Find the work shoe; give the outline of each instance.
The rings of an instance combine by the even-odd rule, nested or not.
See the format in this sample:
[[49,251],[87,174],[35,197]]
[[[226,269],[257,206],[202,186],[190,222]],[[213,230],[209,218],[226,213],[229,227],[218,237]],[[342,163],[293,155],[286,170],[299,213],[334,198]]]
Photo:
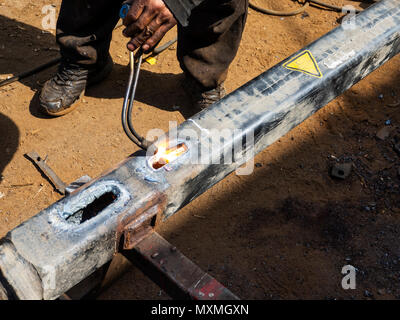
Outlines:
[[79,104],[80,99],[84,94],[86,87],[101,81],[109,75],[113,66],[113,62],[110,55],[105,65],[99,68],[88,69],[78,65],[64,61],[62,61],[56,75],[45,83],[42,89],[39,99],[41,111],[52,116],[62,116],[74,110]]
[[188,95],[191,97],[193,106],[192,106],[198,113],[221,99],[227,94],[224,87],[224,83],[222,83],[213,89],[206,89],[203,87],[192,78],[186,75],[184,84],[184,88]]

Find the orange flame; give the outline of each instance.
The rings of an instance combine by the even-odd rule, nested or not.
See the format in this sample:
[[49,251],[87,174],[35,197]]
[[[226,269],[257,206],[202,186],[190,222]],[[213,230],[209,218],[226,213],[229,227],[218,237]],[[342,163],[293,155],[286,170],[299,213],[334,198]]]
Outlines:
[[157,151],[154,156],[154,158],[152,162],[153,164],[152,165],[154,169],[158,169],[171,162],[175,160],[182,155],[188,150],[187,146],[183,143],[171,148],[167,148],[167,143],[164,143],[159,145]]

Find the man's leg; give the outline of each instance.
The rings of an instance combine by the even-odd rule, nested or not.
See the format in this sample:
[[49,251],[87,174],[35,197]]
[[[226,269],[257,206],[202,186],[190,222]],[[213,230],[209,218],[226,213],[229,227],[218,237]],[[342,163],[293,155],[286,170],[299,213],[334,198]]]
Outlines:
[[123,0],[112,1],[108,0],[63,0],[57,24],[57,42],[60,47],[62,59],[58,73],[44,85],[40,97],[40,106],[45,113],[55,116],[63,115],[73,110],[76,106],[87,85],[103,80],[112,70],[112,60],[108,53],[113,30],[119,18],[118,14]]
[[223,83],[227,77],[228,69],[236,54],[239,47],[247,16],[248,4],[248,0],[207,0],[193,11],[190,20],[189,26],[185,28],[181,27],[178,28],[178,57],[181,67],[192,82],[200,94],[193,93],[195,101],[199,101],[198,107],[201,109],[218,100],[225,94],[223,87]]
[[60,46],[62,56],[75,63],[86,65],[104,64],[107,60],[109,48],[113,30],[119,18],[118,14],[123,0],[112,1],[108,0],[64,0],[62,3],[60,13],[57,24],[57,41]]

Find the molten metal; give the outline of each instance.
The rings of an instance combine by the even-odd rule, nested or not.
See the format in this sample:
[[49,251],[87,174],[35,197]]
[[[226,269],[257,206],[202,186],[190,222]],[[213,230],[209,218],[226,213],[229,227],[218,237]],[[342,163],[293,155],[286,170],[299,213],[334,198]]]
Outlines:
[[159,145],[157,150],[155,154],[150,160],[151,166],[156,170],[157,170],[163,167],[167,164],[172,162],[184,154],[188,151],[188,147],[183,143],[180,144],[171,148],[167,148],[167,143],[163,143]]

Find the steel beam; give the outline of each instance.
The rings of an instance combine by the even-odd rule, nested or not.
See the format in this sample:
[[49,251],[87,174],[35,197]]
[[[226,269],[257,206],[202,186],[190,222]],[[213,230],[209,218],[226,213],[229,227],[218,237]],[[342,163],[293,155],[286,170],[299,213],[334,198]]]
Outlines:
[[[8,233],[0,246],[0,283],[8,296],[24,299],[55,299],[108,262],[120,248],[122,237],[124,249],[135,247],[152,229],[157,222],[164,221],[244,163],[248,159],[267,147],[360,80],[398,53],[400,48],[400,0],[383,0],[356,16],[354,28],[338,27],[286,60],[251,81],[208,109],[196,115],[178,127],[176,143],[185,143],[188,150],[175,161],[158,170],[153,169],[145,156],[132,157],[67,197],[59,201]],[[203,147],[209,144],[213,137],[213,130],[231,129],[241,133],[224,140],[220,147],[205,151]],[[205,156],[221,159],[226,155],[226,150],[235,150],[238,145],[243,149],[234,152],[234,162],[222,164],[209,164],[196,163],[195,158]],[[307,69],[302,61],[298,60],[303,54],[313,58],[315,71]],[[189,132],[198,134],[198,138],[187,141],[185,137]],[[165,137],[171,140],[175,139],[170,131]],[[254,144],[244,137],[254,136]]]

